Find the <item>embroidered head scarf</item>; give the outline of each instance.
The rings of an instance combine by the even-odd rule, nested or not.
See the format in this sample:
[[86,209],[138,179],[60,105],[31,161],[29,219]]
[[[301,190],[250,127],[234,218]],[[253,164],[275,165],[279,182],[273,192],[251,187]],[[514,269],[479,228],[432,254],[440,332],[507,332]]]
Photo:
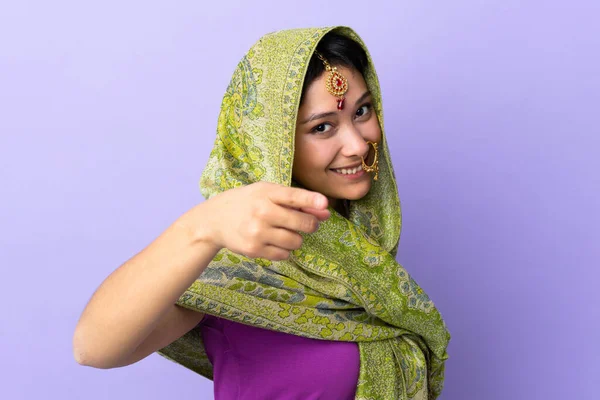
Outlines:
[[[450,337],[440,314],[425,292],[395,259],[401,229],[401,211],[394,174],[385,137],[379,83],[367,50],[368,64],[364,75],[382,131],[378,179],[364,198],[350,203],[348,219],[330,208],[331,215],[314,234],[304,234],[303,246],[292,253],[288,260],[275,262],[263,259],[251,259],[223,248],[205,270],[176,302],[181,306],[249,325],[316,339],[357,342],[360,354],[360,370],[355,399],[435,399],[442,391],[447,347]],[[200,181],[201,192],[206,199],[229,189],[261,181],[291,186],[296,121],[304,79],[308,64],[321,38],[331,31],[347,36],[366,48],[359,36],[347,26],[277,31],[263,36],[239,62],[224,96],[218,121],[217,138]],[[195,328],[158,352],[162,355],[212,380],[213,371],[204,349],[199,328]]]

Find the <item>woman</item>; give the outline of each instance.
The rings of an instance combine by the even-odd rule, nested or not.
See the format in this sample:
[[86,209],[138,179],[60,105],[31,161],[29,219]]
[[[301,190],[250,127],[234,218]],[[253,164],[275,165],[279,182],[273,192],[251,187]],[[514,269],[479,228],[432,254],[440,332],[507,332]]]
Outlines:
[[348,27],[285,30],[263,36],[239,63],[223,99],[215,144],[199,184],[206,200],[183,215],[156,240],[108,277],[91,299],[81,317],[74,336],[74,354],[79,363],[106,369],[130,364],[156,352],[215,381],[215,399],[434,399],[441,393],[449,332],[432,302],[395,258],[400,233],[401,215],[395,180],[383,131],[380,92],[375,71],[361,39]]

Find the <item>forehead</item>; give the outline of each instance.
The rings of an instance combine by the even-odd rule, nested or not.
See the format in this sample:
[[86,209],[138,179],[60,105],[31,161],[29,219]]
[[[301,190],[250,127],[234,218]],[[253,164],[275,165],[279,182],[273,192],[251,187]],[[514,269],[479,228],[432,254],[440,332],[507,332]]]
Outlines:
[[[310,84],[306,90],[304,100],[299,112],[309,112],[316,109],[336,108],[336,104],[335,97],[327,91],[326,84],[327,70]],[[357,70],[344,67],[337,66],[337,71],[343,75],[348,80],[348,89],[344,96],[347,100],[347,104],[351,104],[367,91],[367,85],[361,73]]]

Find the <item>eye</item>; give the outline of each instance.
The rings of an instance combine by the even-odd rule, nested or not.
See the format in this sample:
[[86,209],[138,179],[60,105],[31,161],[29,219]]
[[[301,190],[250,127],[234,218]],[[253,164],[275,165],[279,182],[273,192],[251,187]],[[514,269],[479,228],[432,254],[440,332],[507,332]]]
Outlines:
[[371,104],[365,104],[356,111],[356,117],[361,117],[368,114],[370,112],[371,108]]
[[332,126],[328,123],[323,123],[314,127],[311,131],[313,133],[324,133],[330,130]]

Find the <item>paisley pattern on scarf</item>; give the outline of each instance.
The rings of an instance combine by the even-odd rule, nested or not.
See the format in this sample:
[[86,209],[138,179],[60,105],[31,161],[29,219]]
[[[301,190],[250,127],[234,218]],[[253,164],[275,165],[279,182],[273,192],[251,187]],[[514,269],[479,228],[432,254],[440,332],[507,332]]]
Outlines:
[[261,164],[263,158],[261,150],[254,143],[253,137],[249,135],[242,136],[238,134],[244,118],[257,119],[264,116],[263,105],[257,101],[257,85],[261,82],[262,70],[250,67],[251,51],[238,65],[238,70],[229,84],[223,99],[218,123],[219,145],[214,147],[211,157],[221,158],[226,163],[228,170],[238,179],[228,179],[228,174],[222,174],[222,171],[217,171],[217,180],[220,187],[229,189],[238,186],[243,182],[251,181],[252,182],[259,181],[264,174],[264,169]]
[[[330,208],[331,216],[314,234],[304,234],[303,247],[293,252],[288,260],[274,262],[262,259],[251,259],[223,248],[204,272],[176,302],[181,306],[249,325],[316,339],[358,342],[361,362],[355,399],[407,399],[421,400],[437,398],[442,390],[447,347],[450,337],[442,317],[430,299],[409,274],[395,259],[401,228],[401,208],[385,135],[381,143],[379,179],[363,199],[351,203],[348,220]],[[263,36],[239,63],[223,99],[214,147],[200,181],[201,192],[206,199],[232,188],[261,180],[291,186],[295,127],[302,86],[308,63],[320,39],[332,30],[352,38],[364,47],[364,43],[352,29],[345,27],[281,30]],[[211,379],[213,371],[204,349],[198,327],[158,352],[163,356]],[[383,118],[379,83],[370,57],[365,77],[383,133]]]

